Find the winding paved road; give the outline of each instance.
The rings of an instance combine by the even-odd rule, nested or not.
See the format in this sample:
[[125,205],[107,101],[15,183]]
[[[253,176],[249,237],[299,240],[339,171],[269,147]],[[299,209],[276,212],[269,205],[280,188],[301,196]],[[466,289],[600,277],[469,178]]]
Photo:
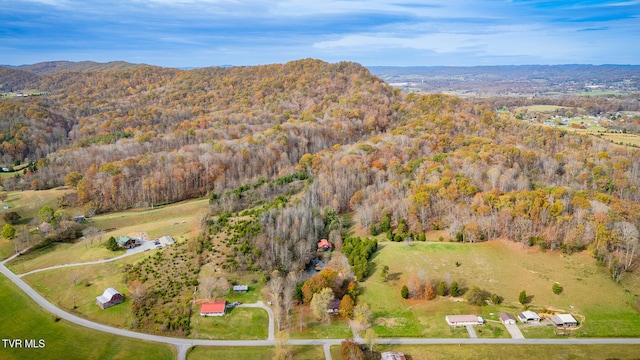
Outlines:
[[[268,338],[264,340],[202,340],[170,337],[146,334],[109,326],[84,319],[60,309],[49,302],[5,266],[5,262],[11,260],[13,256],[0,264],[0,272],[14,283],[40,306],[55,315],[72,323],[96,330],[130,338],[169,344],[176,347],[178,354],[178,360],[186,360],[187,351],[193,346],[275,346],[275,326],[273,314],[270,308],[261,303],[240,305],[246,307],[256,307],[265,309],[269,316],[269,325]],[[573,338],[551,339],[513,339],[503,338],[499,339],[469,338],[460,339],[454,338],[379,338],[376,343],[381,344],[433,345],[438,344],[519,344],[542,345],[570,345],[615,344],[640,345],[640,338]],[[314,345],[323,347],[327,359],[331,359],[329,350],[331,345],[339,345],[344,339],[300,339],[287,341],[289,345]],[[93,264],[117,260],[115,258],[106,260],[83,264]],[[58,267],[79,266],[79,264],[69,264]]]

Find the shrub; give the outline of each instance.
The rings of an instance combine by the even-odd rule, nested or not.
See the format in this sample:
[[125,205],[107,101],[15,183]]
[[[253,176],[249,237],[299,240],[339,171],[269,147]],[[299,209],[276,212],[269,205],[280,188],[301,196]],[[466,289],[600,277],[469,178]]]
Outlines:
[[408,299],[409,295],[409,290],[407,286],[405,284],[401,289],[401,295],[403,299]]
[[449,294],[454,297],[458,296],[460,292],[460,290],[456,281],[453,281],[450,286]]
[[502,303],[504,299],[504,298],[496,294],[492,294],[490,298],[491,302],[496,305],[498,305]]
[[4,214],[4,220],[9,224],[14,225],[18,224],[21,218],[21,216],[16,212],[12,211]]
[[554,283],[552,287],[552,291],[554,294],[558,295],[563,292],[563,287],[559,284],[558,283]]
[[479,306],[483,306],[486,305],[486,300],[490,298],[490,293],[475,286],[470,289],[468,294],[467,295],[467,299],[469,303],[475,305]]

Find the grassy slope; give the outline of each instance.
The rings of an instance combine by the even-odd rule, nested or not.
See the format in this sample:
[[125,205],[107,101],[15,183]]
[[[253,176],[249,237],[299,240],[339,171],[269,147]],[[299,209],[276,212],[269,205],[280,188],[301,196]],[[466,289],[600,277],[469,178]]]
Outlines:
[[[55,189],[42,191],[19,191],[9,192],[7,198],[1,206],[9,206],[8,211],[15,211],[21,216],[21,220],[16,227],[19,231],[22,227],[33,228],[30,223],[37,218],[38,211],[45,205],[51,206],[52,208],[57,209],[57,199],[63,195],[72,191],[65,188],[59,188]],[[11,241],[0,237],[0,260],[14,254],[14,245]],[[76,213],[76,209],[65,209],[66,213],[72,216]],[[4,218],[0,217],[0,227],[5,224]]]
[[[361,299],[371,304],[376,316],[388,319],[392,326],[376,326],[376,331],[383,336],[454,336],[444,321],[444,315],[472,313],[496,320],[500,311],[516,312],[522,310],[517,298],[521,290],[526,290],[528,295],[532,297],[532,308],[539,311],[545,308],[553,308],[572,313],[585,318],[583,325],[575,334],[579,336],[640,336],[640,315],[635,308],[635,298],[639,292],[638,283],[628,282],[616,285],[588,254],[584,253],[567,256],[557,252],[542,252],[502,240],[476,244],[438,243],[415,243],[411,248],[401,243],[383,242],[374,258],[375,271],[363,285],[365,289]],[[421,268],[429,278],[457,280],[464,288],[475,286],[503,296],[505,300],[502,306],[477,307],[442,297],[432,301],[406,301],[400,298],[400,289],[412,273],[417,273]],[[386,263],[390,268],[390,274],[396,279],[384,284],[379,277],[379,271]],[[551,288],[554,282],[559,282],[565,289],[559,296],[552,293]],[[552,330],[548,330],[532,337],[553,335]],[[456,262],[461,264],[458,268]]]
[[[177,242],[196,235],[199,231],[200,217],[208,208],[208,200],[192,200],[146,210],[135,210],[101,215],[91,218],[88,225],[103,230],[110,230],[90,242],[85,240],[70,244],[55,244],[13,261],[9,265],[14,272],[21,273],[36,269],[74,262],[85,262],[111,258],[122,255],[124,252],[113,252],[106,250],[103,246],[104,242],[111,236],[129,235],[134,236],[142,232],[146,232],[150,240],[165,235],[171,235]],[[41,193],[52,192],[56,190],[48,190]]]
[[[133,317],[131,310],[131,305],[127,297],[127,290],[123,282],[123,269],[126,264],[133,263],[150,254],[142,253],[127,258],[105,264],[66,268],[46,271],[25,276],[24,280],[56,306],[90,319],[113,326],[129,328]],[[100,295],[107,287],[112,287],[125,294],[125,303],[102,311],[95,303],[95,297]],[[74,286],[74,277],[76,277],[76,283]],[[74,301],[77,307],[73,309]]]
[[39,349],[12,349],[0,347],[0,358],[5,359],[130,359],[175,359],[175,350],[169,346],[160,344],[128,339],[91,330],[71,324],[63,320],[55,322],[52,315],[43,311],[16,287],[5,278],[0,277],[0,333],[0,337],[14,339],[44,339],[46,347]]

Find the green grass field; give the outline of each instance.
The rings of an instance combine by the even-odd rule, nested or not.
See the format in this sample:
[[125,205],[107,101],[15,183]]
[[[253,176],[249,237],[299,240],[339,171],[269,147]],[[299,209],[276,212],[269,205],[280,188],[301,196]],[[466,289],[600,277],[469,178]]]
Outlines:
[[[222,359],[245,360],[272,360],[274,353],[274,347],[209,347],[195,346],[188,352],[187,360]],[[324,352],[322,347],[318,346],[291,346],[290,348],[294,359],[307,360],[311,360],[324,359]],[[339,356],[334,359],[340,359]]]
[[[150,240],[165,235],[170,235],[177,241],[183,241],[188,238],[197,235],[200,227],[200,217],[208,210],[208,200],[192,200],[145,210],[133,210],[96,216],[90,219],[87,226],[95,227],[106,232],[92,240],[80,240],[74,243],[57,243],[36,251],[13,261],[8,265],[14,272],[19,273],[62,264],[93,261],[107,259],[122,255],[124,252],[114,252],[106,250],[103,245],[110,236],[117,237],[121,235],[136,236],[141,233],[146,233]],[[35,214],[45,205],[55,203],[57,189],[44,191],[32,192],[26,196],[20,196],[17,201],[22,202],[26,201],[41,202],[41,205],[30,205],[31,213],[35,210]],[[13,244],[3,238],[0,242],[0,255],[10,256],[14,253]],[[26,210],[27,207],[18,207]],[[12,193],[10,198],[16,194]]]
[[[521,311],[522,307],[517,300],[520,291],[525,290],[532,300],[530,306],[535,312],[550,309],[572,313],[585,319],[580,329],[575,331],[575,336],[606,337],[640,336],[640,315],[635,304],[640,291],[638,282],[630,281],[617,284],[610,279],[603,269],[586,253],[567,255],[557,252],[546,252],[505,241],[498,240],[482,243],[470,244],[448,243],[415,243],[411,247],[403,243],[383,242],[373,259],[375,271],[362,285],[364,290],[359,299],[370,304],[378,321],[375,331],[382,336],[409,336],[446,337],[454,336],[444,320],[444,315],[471,313],[495,320],[499,312],[506,311],[513,313]],[[504,302],[499,306],[472,306],[462,299],[446,297],[429,301],[421,300],[403,300],[400,295],[400,290],[411,274],[422,272],[436,283],[440,281],[457,281],[463,289],[476,286],[504,297]],[[392,280],[385,283],[379,278],[379,272],[383,265],[389,265]],[[556,281],[565,289],[560,295],[554,294],[550,289]]]
[[[480,359],[535,359],[546,360],[587,359],[637,359],[640,355],[640,346],[634,345],[376,345],[374,348],[375,352],[396,351],[402,352],[407,355],[407,359],[420,360]],[[331,352],[333,359],[341,359],[340,346],[331,346]],[[370,354],[367,349],[366,354]]]
[[[127,290],[123,280],[123,270],[126,264],[134,263],[149,255],[146,253],[141,253],[113,262],[97,265],[64,268],[45,271],[25,276],[23,280],[31,286],[52,303],[57,306],[86,318],[102,323],[123,328],[129,328],[134,317],[131,311],[131,305],[127,297]],[[104,310],[95,304],[95,297],[100,295],[107,287],[112,287],[125,295],[125,303]]]
[[219,340],[263,340],[267,338],[268,332],[268,316],[265,310],[256,308],[235,308],[233,309],[227,309],[226,314],[220,317],[203,317],[199,316],[198,311],[194,311],[191,318],[192,338]]
[[2,275],[0,278],[0,337],[8,339],[42,339],[45,343],[45,348],[33,349],[0,347],[0,359],[80,359],[176,359],[176,350],[167,345],[124,338],[87,329],[74,325],[63,320],[55,321],[54,316],[44,311]]

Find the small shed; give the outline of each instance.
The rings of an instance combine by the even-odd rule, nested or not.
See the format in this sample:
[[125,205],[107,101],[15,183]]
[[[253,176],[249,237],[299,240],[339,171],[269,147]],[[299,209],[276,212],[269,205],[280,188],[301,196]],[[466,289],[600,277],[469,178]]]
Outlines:
[[503,324],[516,324],[516,319],[512,314],[508,313],[500,313],[499,316],[499,318]]
[[561,327],[574,327],[578,325],[577,321],[572,315],[568,314],[561,314],[553,316],[550,319],[556,326]]
[[454,327],[459,326],[476,325],[480,325],[484,324],[484,320],[482,317],[474,315],[449,315],[444,317],[449,325]]
[[107,288],[102,295],[96,297],[96,303],[103,309],[105,309],[123,302],[124,301],[124,297],[121,293],[116,290],[112,288]]
[[226,300],[216,300],[211,303],[205,303],[201,305],[200,316],[221,316],[225,315],[226,304]]
[[327,239],[323,239],[317,243],[317,245],[318,251],[329,251],[332,249],[332,245]]
[[248,285],[234,285],[233,287],[233,291],[237,293],[243,293],[248,291]]
[[518,318],[521,322],[525,323],[531,321],[537,321],[537,322],[541,321],[541,320],[540,316],[536,313],[528,310],[518,314]]

